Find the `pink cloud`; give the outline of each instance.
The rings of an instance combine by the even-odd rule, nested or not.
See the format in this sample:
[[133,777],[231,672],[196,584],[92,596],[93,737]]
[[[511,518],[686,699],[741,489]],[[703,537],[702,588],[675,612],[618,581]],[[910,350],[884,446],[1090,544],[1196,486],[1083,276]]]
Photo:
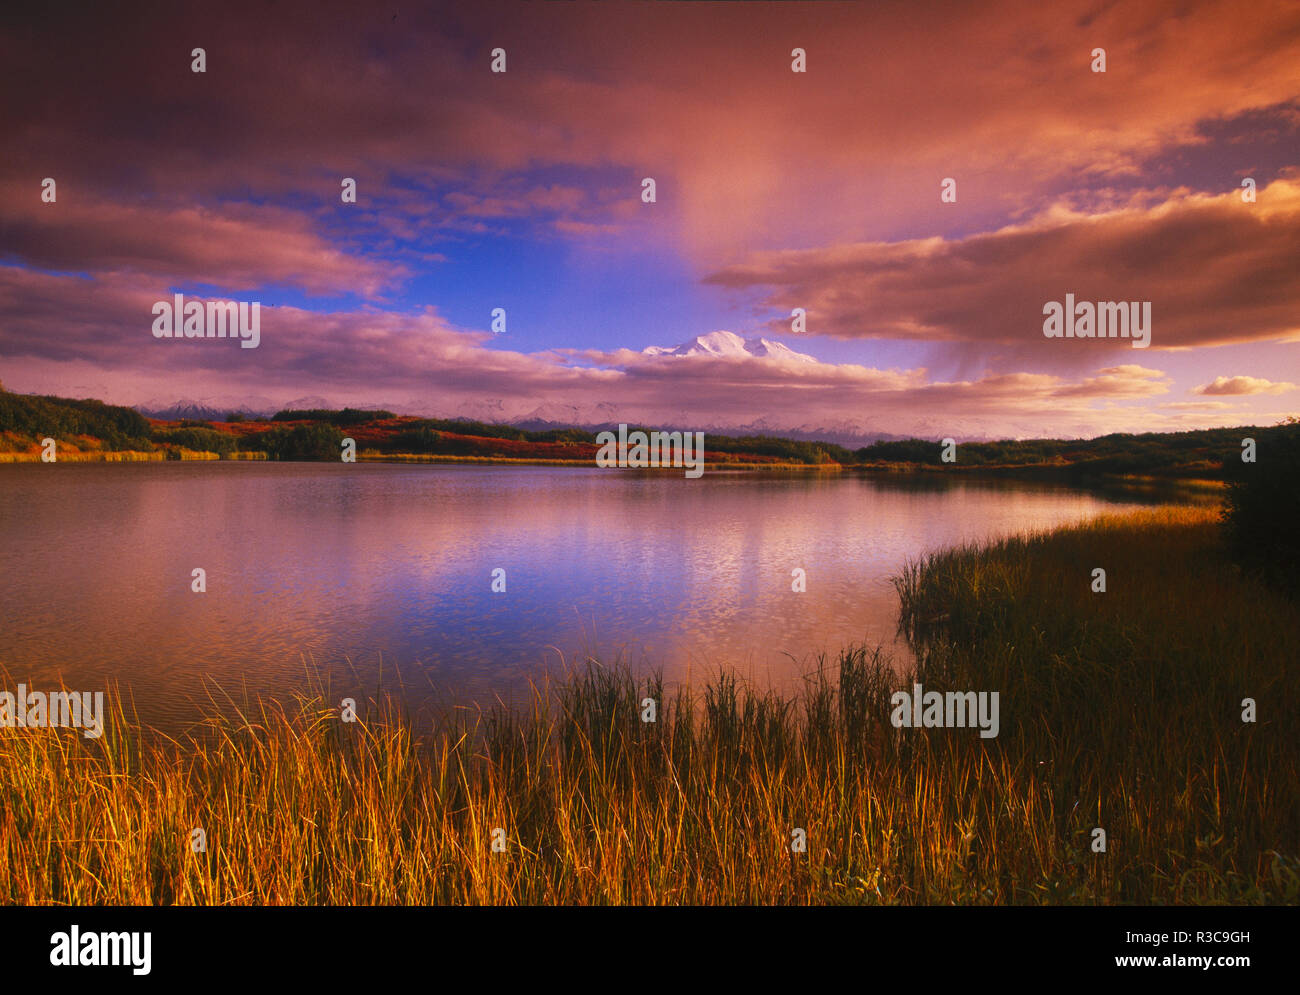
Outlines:
[[1237,376],[1229,377],[1219,376],[1213,381],[1194,388],[1192,392],[1204,395],[1234,395],[1277,394],[1297,389],[1297,385],[1289,382],[1274,382],[1266,379],[1247,376]]
[[[1007,0],[975,7],[947,4],[887,5],[509,4],[509,18],[491,4],[404,9],[399,16],[339,3],[228,4],[221,12],[163,7],[133,22],[129,43],[103,46],[104,14],[65,17],[46,46],[15,32],[3,46],[3,72],[61,111],[57,119],[38,115],[20,98],[0,105],[0,125],[9,149],[0,177],[30,185],[33,174],[66,177],[70,188],[144,191],[201,202],[336,197],[339,176],[353,176],[373,196],[398,176],[482,198],[473,181],[483,172],[517,176],[520,190],[478,209],[562,213],[571,237],[600,236],[616,218],[574,217],[577,185],[525,179],[535,169],[561,166],[626,170],[630,182],[651,174],[661,181],[662,233],[713,266],[747,249],[892,237],[901,228],[940,230],[958,216],[965,225],[1036,207],[1050,189],[1136,175],[1152,155],[1205,142],[1200,125],[1271,107],[1283,123],[1300,93],[1293,65],[1300,10],[1285,4],[1262,5],[1243,18],[1235,0],[1188,5],[1166,0],[1099,8],[1090,0],[1072,0],[1041,7]],[[209,51],[209,73],[189,73],[187,53],[198,38]],[[947,175],[959,179],[959,204],[940,205],[937,182]],[[509,52],[509,72],[489,73],[489,51],[499,45]],[[808,50],[808,73],[790,73],[790,49]],[[1089,71],[1090,51],[1107,48],[1107,73]]]
[[166,395],[260,395],[283,402],[311,393],[338,403],[388,403],[423,413],[511,419],[538,417],[581,422],[621,420],[758,430],[904,431],[924,436],[1074,435],[1178,425],[1180,418],[1126,405],[1165,392],[1164,373],[1136,365],[1106,367],[1080,379],[1030,372],[992,372],[961,381],[936,381],[924,369],[882,370],[860,365],[648,355],[623,349],[607,353],[521,352],[499,349],[491,333],[454,327],[431,308],[409,314],[366,310],[321,313],[284,306],[262,309],[260,347],[248,351],[224,340],[156,340],[151,333],[153,287],[120,279],[107,282],[0,267],[0,314],[8,344],[3,379],[12,390],[63,392],[75,384],[97,384],[105,400],[134,403]]
[[1029,223],[952,241],[937,238],[838,245],[820,249],[762,252],[708,276],[709,283],[736,290],[761,290],[764,304],[788,314],[795,306],[807,309],[809,331],[845,339],[880,338],[1031,346],[1045,354],[1132,348],[1129,340],[1047,340],[1043,334],[1043,306],[1073,292],[1077,301],[1151,301],[1152,308],[1151,348],[1160,349],[1286,339],[1300,334],[1300,320],[1293,304],[1300,296],[1300,180],[1300,176],[1271,183],[1251,205],[1235,194],[1179,197],[1149,209],[1126,209],[1095,216],[1054,210]]
[[137,273],[175,282],[202,283],[243,290],[270,284],[286,284],[319,294],[357,293],[370,298],[409,275],[401,265],[347,255],[311,229],[310,221],[301,213],[282,208],[227,204],[219,211],[198,207],[106,200],[66,182],[58,186],[55,203],[40,202],[40,187],[9,182],[0,187],[0,220],[5,226],[5,249],[32,266],[50,270]]

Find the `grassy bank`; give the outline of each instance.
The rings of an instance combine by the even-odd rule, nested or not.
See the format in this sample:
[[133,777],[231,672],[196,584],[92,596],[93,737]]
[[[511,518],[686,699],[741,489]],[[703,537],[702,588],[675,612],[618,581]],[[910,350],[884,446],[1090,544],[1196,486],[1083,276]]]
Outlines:
[[[267,460],[267,454],[258,452],[246,452],[220,453],[172,448],[150,452],[134,451],[64,451],[57,453],[56,463],[110,462],[212,461],[225,460]],[[10,453],[0,452],[0,463],[43,463],[40,452]]]
[[[216,720],[192,743],[147,740],[119,713],[98,742],[65,731],[0,730],[0,901],[30,903],[1042,903],[1295,902],[1300,900],[1300,818],[1295,699],[1285,675],[1299,657],[1300,609],[1232,571],[1220,557],[1211,511],[1172,511],[1104,522],[1039,538],[937,556],[907,570],[899,582],[904,618],[926,648],[917,678],[928,688],[1000,691],[1000,736],[982,740],[974,729],[894,729],[889,722],[891,690],[912,684],[876,654],[854,649],[825,664],[797,699],[749,691],[723,675],[693,696],[594,665],[538,692],[525,710],[455,711],[434,728],[418,728],[384,701],[370,703],[356,723],[341,723],[334,695],[318,690],[291,705],[246,706],[235,720]],[[1258,702],[1259,723],[1242,724],[1240,701],[1250,695]],[[1108,593],[1090,591],[1092,567],[1107,568]],[[188,836],[196,826],[207,832],[206,853],[191,853]],[[1107,852],[1093,853],[1091,830],[1107,829]],[[645,697],[657,700],[657,722],[640,721]],[[794,829],[806,831],[807,852],[790,852]],[[491,850],[495,828],[504,829],[505,853]]]
[[[1099,825],[1108,831],[1108,898],[1124,901],[1240,901],[1250,896],[1297,902],[1296,856],[1300,851],[1300,743],[1294,733],[1300,716],[1294,682],[1300,651],[1300,605],[1244,576],[1225,556],[1213,510],[1180,508],[1101,519],[1081,527],[936,555],[910,566],[898,581],[904,626],[923,647],[927,682],[937,687],[1000,689],[1004,722],[997,751],[1025,764],[1020,803],[1051,813],[1022,844],[1050,853],[1058,840]],[[1244,698],[1256,701],[1258,722],[1242,722]],[[1106,593],[1093,592],[1093,569],[1105,569]]]
[[[9,393],[0,386],[0,454],[39,455],[47,437],[57,440],[61,452],[165,451],[170,459],[185,451],[218,454],[224,459],[247,453],[272,460],[337,462],[344,438],[352,438],[358,450],[402,462],[456,462],[463,461],[591,466],[602,446],[600,431],[593,427],[527,428],[462,419],[424,418],[378,409],[283,409],[267,419],[236,411],[220,416],[200,406],[192,412],[205,417],[147,418],[135,410],[96,401]],[[1254,440],[1262,453],[1284,449],[1297,430],[1294,418],[1284,424],[1163,433],[1115,434],[1088,439],[959,440],[959,452],[951,452],[937,439],[894,439],[856,448],[828,441],[708,432],[706,448],[709,468],[825,467],[881,472],[971,474],[1069,482],[1122,479],[1137,476],[1151,480],[1220,481],[1240,459],[1245,439]],[[629,425],[628,433],[687,430],[679,427]]]
[[[75,462],[155,462],[167,460],[167,455],[162,452],[128,451],[65,451],[57,455],[56,462],[70,463]],[[40,451],[14,453],[0,451],[0,464],[13,463],[42,463]]]

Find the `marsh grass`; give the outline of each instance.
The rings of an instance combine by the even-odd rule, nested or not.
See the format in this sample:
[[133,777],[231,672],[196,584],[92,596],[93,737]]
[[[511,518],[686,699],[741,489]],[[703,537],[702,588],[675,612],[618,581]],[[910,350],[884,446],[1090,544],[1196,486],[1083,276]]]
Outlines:
[[[230,701],[184,742],[148,734],[117,705],[102,740],[86,740],[73,730],[0,730],[0,899],[10,903],[362,904],[367,903],[1295,903],[1300,897],[1296,703],[1285,677],[1297,658],[1298,608],[1229,570],[1218,549],[1211,512],[1170,511],[934,556],[908,567],[898,580],[903,620],[919,646],[918,672],[899,676],[879,652],[855,648],[818,661],[801,694],[786,696],[751,688],[724,670],[697,692],[592,662],[534,690],[524,707],[453,708],[418,724],[385,694],[365,701],[357,723],[343,723],[327,690],[317,687],[289,703]],[[891,692],[915,679],[929,688],[1001,692],[1001,736],[985,741],[972,729],[896,729],[889,723]],[[1242,724],[1239,702],[1248,695],[1258,701],[1259,723]],[[1108,569],[1108,593],[1090,593],[1091,567]],[[207,852],[192,854],[188,836],[196,826],[207,832]],[[1091,852],[1091,829],[1107,829],[1107,853]],[[793,829],[806,830],[807,852],[791,853]],[[657,701],[656,722],[641,721],[644,698]],[[492,852],[494,828],[505,829],[506,851]]]
[[[159,452],[131,451],[70,451],[66,447],[57,453],[57,462],[67,463],[82,462],[155,462],[167,460],[167,453]],[[42,463],[41,454],[38,450],[33,452],[0,452],[0,463]]]

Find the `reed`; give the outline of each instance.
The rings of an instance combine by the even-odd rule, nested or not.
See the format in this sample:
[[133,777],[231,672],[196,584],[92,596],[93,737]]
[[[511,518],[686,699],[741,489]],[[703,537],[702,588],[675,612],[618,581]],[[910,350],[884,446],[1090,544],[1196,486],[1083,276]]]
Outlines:
[[[920,647],[916,674],[897,674],[882,653],[857,647],[817,661],[800,694],[784,695],[749,687],[725,671],[697,690],[590,661],[561,679],[535,686],[524,706],[450,709],[428,724],[416,721],[387,696],[375,694],[354,723],[342,722],[330,689],[315,685],[290,702],[214,699],[213,716],[183,742],[151,734],[117,704],[102,740],[86,740],[69,730],[0,729],[0,901],[11,903],[285,904],[1072,903],[1294,903],[1300,899],[1300,821],[1295,696],[1284,677],[1297,658],[1300,609],[1231,571],[1221,558],[1210,512],[1170,511],[936,555],[909,566],[898,581],[904,620]],[[985,741],[972,729],[895,729],[889,721],[891,692],[915,679],[929,687],[1000,691],[1001,735]],[[1248,695],[1258,701],[1259,723],[1242,724],[1239,702]],[[1092,566],[1108,569],[1108,593],[1090,593]],[[192,853],[189,833],[200,826],[207,833],[207,852]],[[1107,829],[1107,852],[1091,852],[1092,829]],[[791,852],[795,829],[806,832],[807,852]],[[641,721],[646,697],[656,701],[656,722]],[[505,852],[493,852],[493,829],[504,829]]]
[[[167,458],[164,452],[128,451],[70,451],[65,448],[57,453],[57,462],[65,463],[78,462],[139,462],[162,461]],[[0,452],[0,463],[43,463],[40,451],[33,452]]]

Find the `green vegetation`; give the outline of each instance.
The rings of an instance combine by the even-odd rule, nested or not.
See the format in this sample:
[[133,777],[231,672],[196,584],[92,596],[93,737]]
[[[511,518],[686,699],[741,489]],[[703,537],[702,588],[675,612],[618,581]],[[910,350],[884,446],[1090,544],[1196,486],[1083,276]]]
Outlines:
[[234,436],[206,427],[184,427],[170,430],[163,429],[154,431],[152,437],[154,442],[196,451],[212,452],[227,455],[236,451],[237,440]]
[[[598,432],[576,428],[532,430],[468,420],[400,417],[387,410],[285,409],[269,420],[229,413],[225,424],[191,420],[154,427],[134,410],[88,401],[0,393],[0,450],[30,453],[47,434],[68,442],[75,436],[96,440],[91,448],[151,452],[158,446],[167,447],[169,457],[183,450],[221,454],[264,451],[275,459],[333,459],[338,453],[336,429],[345,429],[371,457],[406,455],[567,462],[594,455]],[[1265,451],[1290,428],[1277,426],[1218,429],[1176,433],[1114,434],[1091,440],[1042,440],[959,442],[957,463],[943,465],[938,441],[914,439],[880,442],[854,450],[830,442],[706,433],[706,459],[715,464],[789,464],[830,467],[864,465],[874,468],[933,469],[948,473],[991,471],[1076,478],[1118,475],[1217,481],[1238,464],[1242,437],[1253,437]],[[667,431],[661,427],[629,426],[629,431]]]
[[[531,431],[507,425],[494,425],[471,420],[449,419],[417,419],[405,423],[402,431],[394,437],[394,443],[436,446],[442,444],[444,435],[449,434],[479,438],[498,439],[516,442],[579,442],[595,444],[596,432],[574,428]],[[427,449],[400,449],[406,452],[429,452],[435,450]]]
[[[1126,474],[1220,477],[1224,460],[1238,460],[1243,437],[1266,438],[1285,430],[1281,427],[1241,427],[1171,433],[1113,434],[1089,440],[1030,440],[986,442],[959,442],[957,467],[1059,465],[1079,475]],[[912,439],[877,443],[855,451],[854,456],[859,462],[912,464],[941,466],[939,442]]]
[[[1059,471],[1071,476],[1132,475],[1220,478],[1225,459],[1236,459],[1243,436],[1269,437],[1278,428],[1250,427],[1174,433],[1114,434],[1091,440],[1032,440],[960,443],[958,464],[941,464],[938,441],[914,439],[882,442],[854,450],[830,442],[797,440],[770,436],[733,436],[709,432],[705,441],[710,458],[751,456],[807,465],[835,463],[932,467],[958,471],[983,468],[1016,468]],[[471,421],[440,419],[405,420],[380,446],[386,452],[459,455],[484,452],[482,446],[466,439],[493,439],[522,443],[566,442],[596,445],[597,432],[578,429],[535,431]],[[628,432],[662,430],[651,426],[629,426]],[[448,434],[467,438],[449,439]]]
[[1226,461],[1228,485],[1223,518],[1230,549],[1238,562],[1273,585],[1295,592],[1300,590],[1300,419],[1291,419],[1280,429],[1257,437],[1253,463],[1240,459]]
[[[102,740],[0,728],[0,902],[272,904],[1093,903],[1295,903],[1300,901],[1300,799],[1296,693],[1286,674],[1300,650],[1300,607],[1227,566],[1212,512],[1180,510],[1103,521],[1046,535],[941,554],[909,567],[899,582],[904,619],[922,652],[916,675],[896,675],[881,655],[855,648],[820,666],[796,697],[751,690],[723,672],[697,695],[594,663],[535,693],[522,709],[451,710],[426,727],[378,695],[355,724],[338,721],[337,695],[315,687],[293,705],[233,703],[184,743],[148,735],[117,712]],[[891,691],[914,678],[928,689],[999,690],[1001,734],[984,740],[972,729],[893,729]],[[1107,567],[1109,592],[1091,593],[1090,569]],[[189,832],[205,826],[208,851],[191,853]],[[1259,723],[1242,723],[1240,701],[1258,702]],[[640,721],[645,696],[659,703],[655,723]],[[1107,852],[1092,852],[1094,826],[1107,830]],[[795,827],[807,831],[807,851],[789,849]],[[491,852],[493,829],[504,829],[506,853]]]
[[392,412],[381,410],[365,410],[350,408],[346,408],[337,411],[326,409],[288,409],[280,411],[273,415],[271,420],[276,422],[293,421],[315,421],[340,426],[349,426],[379,420],[391,419],[396,417]]
[[77,400],[0,392],[0,432],[12,433],[38,445],[41,438],[50,437],[60,441],[73,442],[78,436],[88,436],[101,441],[105,448],[117,450],[151,450],[149,421],[131,408],[108,405],[96,400]]
[[828,442],[813,442],[769,436],[750,436],[738,437],[710,434],[706,438],[706,447],[735,454],[770,456],[786,461],[814,465],[829,463],[848,464],[856,461],[853,453],[844,447]]
[[277,427],[246,440],[248,449],[265,450],[273,460],[339,460],[342,452],[343,433],[333,424],[312,423]]
[[[1009,803],[1016,811],[1037,812],[1038,826],[1001,833],[992,807],[976,837],[1028,848],[1050,873],[1023,885],[1047,900],[1075,900],[1088,895],[1129,902],[1300,901],[1296,859],[1300,852],[1300,746],[1294,734],[1300,711],[1291,669],[1300,655],[1300,605],[1233,569],[1209,510],[1172,509],[936,554],[910,566],[898,580],[904,626],[921,649],[925,688],[1001,690],[1002,728],[994,753],[1028,778]],[[1104,827],[1110,841],[1105,857],[1083,848],[1093,827]],[[1258,723],[1243,722],[1244,698],[1257,702]],[[1106,570],[1106,593],[1093,593],[1092,570]],[[1088,867],[1103,877],[1089,885]]]
[[[419,419],[407,423],[388,440],[388,451],[421,454],[468,454],[482,451],[481,447],[468,440],[447,438],[451,435],[482,439],[496,439],[522,443],[548,443],[597,445],[598,432],[575,428],[540,430],[527,430],[504,425],[491,425],[479,422],[442,419]],[[765,456],[788,462],[816,465],[832,462],[849,463],[854,461],[853,454],[843,447],[827,442],[808,442],[769,436],[738,437],[709,433],[705,440],[710,454]],[[662,428],[630,425],[627,432],[667,431]]]

